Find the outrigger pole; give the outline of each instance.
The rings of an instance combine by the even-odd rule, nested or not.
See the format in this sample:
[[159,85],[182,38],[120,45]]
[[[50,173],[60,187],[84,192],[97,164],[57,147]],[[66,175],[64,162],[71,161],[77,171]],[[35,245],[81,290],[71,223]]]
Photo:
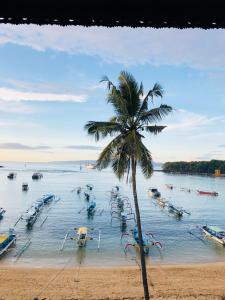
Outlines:
[[70,230],[68,230],[65,236],[61,246],[60,251],[63,251],[66,240],[69,234]]
[[98,243],[98,252],[100,250],[100,246],[101,236],[101,230],[99,230]]
[[32,243],[30,238],[21,248],[15,255],[16,259],[15,258],[15,263],[28,248],[31,244]]

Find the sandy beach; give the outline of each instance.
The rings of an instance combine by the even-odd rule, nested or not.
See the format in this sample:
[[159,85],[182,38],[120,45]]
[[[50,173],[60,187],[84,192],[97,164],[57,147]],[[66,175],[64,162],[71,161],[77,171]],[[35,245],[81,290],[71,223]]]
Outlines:
[[[49,299],[60,300],[84,300],[88,299],[93,300],[119,300],[142,299],[142,292],[140,274],[138,267],[100,268],[93,268],[87,267],[59,269],[21,268],[3,267],[0,271],[0,299],[9,300],[13,299],[18,300],[31,300],[35,298],[49,300]],[[165,265],[161,266],[155,265],[149,268],[150,288],[154,299],[225,299],[225,263],[213,263],[215,264],[189,265]]]

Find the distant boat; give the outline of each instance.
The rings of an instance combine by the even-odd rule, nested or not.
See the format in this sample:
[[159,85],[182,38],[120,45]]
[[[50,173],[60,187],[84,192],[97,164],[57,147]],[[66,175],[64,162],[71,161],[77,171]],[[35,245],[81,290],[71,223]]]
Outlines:
[[167,188],[172,190],[173,189],[173,185],[169,184],[166,184],[166,186]]
[[91,163],[89,163],[85,165],[85,168],[88,169],[94,169],[95,167],[95,165]]
[[218,193],[214,191],[212,192],[207,191],[203,191],[197,190],[198,194],[203,195],[218,196]]
[[36,173],[33,173],[32,178],[33,180],[37,180],[42,178],[43,176],[43,174],[38,172],[34,172]]
[[8,179],[12,179],[16,178],[17,174],[13,172],[9,173],[7,177]]
[[23,183],[22,186],[22,191],[28,191],[29,188],[28,183]]

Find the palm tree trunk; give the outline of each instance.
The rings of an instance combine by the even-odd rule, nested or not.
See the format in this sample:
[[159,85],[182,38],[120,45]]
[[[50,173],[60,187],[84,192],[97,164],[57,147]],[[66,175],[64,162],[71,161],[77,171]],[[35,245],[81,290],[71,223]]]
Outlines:
[[144,298],[145,300],[149,300],[149,293],[148,284],[146,267],[145,256],[143,247],[142,230],[141,225],[141,221],[138,202],[137,196],[136,183],[136,162],[134,157],[133,156],[131,160],[132,172],[132,180],[133,194],[135,207],[137,226],[140,251],[141,264],[142,280],[144,292]]

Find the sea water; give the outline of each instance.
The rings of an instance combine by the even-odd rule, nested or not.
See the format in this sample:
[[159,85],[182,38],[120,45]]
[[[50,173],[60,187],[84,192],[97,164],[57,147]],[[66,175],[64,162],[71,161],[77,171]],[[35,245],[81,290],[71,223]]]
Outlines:
[[[117,220],[111,222],[109,199],[109,192],[114,185],[119,185],[122,195],[129,197],[134,211],[131,184],[125,179],[119,182],[111,170],[107,169],[100,172],[94,169],[87,169],[75,163],[65,164],[39,164],[5,163],[0,172],[0,206],[7,210],[0,224],[0,232],[5,232],[16,223],[18,219],[38,198],[47,193],[53,193],[60,197],[60,201],[51,203],[43,209],[32,229],[27,231],[25,220],[20,220],[16,226],[17,240],[15,247],[0,258],[0,265],[15,265],[29,267],[49,267],[86,265],[91,266],[98,266],[131,265],[137,262],[138,253],[136,257],[134,251],[130,251],[125,255],[124,246],[121,242],[121,229]],[[156,248],[151,248],[148,262],[157,264],[174,263],[197,263],[221,261],[225,261],[225,247],[208,240],[196,238],[188,232],[191,226],[210,224],[225,228],[225,188],[225,178],[218,178],[198,176],[178,175],[171,175],[160,172],[154,172],[153,176],[147,180],[137,171],[137,184],[138,198],[141,214],[143,232],[152,232],[156,241],[160,241],[163,247],[161,251]],[[151,187],[158,188],[164,198],[175,205],[181,206],[192,214],[186,214],[179,220],[165,209],[160,209],[148,195],[147,190]],[[69,228],[73,237],[73,227],[86,226],[93,229],[89,233],[95,238],[89,241],[86,248],[78,249],[74,240],[67,239],[62,252],[60,249],[64,238]],[[81,192],[80,197],[72,190],[79,186],[84,186],[91,183],[94,187],[91,197],[96,201],[98,209],[104,212],[100,215],[96,213],[93,218],[88,218],[85,209],[87,204]],[[219,193],[219,197],[205,196],[199,196],[195,190],[215,191]],[[16,255],[30,238],[31,244],[18,259]],[[43,173],[43,178],[39,180],[32,180],[32,174],[35,170]],[[10,180],[6,177],[10,171],[17,171],[17,178]],[[22,182],[27,182],[30,188],[26,193],[22,191]],[[182,186],[191,189],[191,193],[181,191]],[[128,233],[133,227],[134,223],[130,221],[127,229]],[[98,249],[99,229],[101,232],[100,249]],[[166,184],[174,185],[174,190],[167,189]],[[84,208],[83,212],[79,212]]]

